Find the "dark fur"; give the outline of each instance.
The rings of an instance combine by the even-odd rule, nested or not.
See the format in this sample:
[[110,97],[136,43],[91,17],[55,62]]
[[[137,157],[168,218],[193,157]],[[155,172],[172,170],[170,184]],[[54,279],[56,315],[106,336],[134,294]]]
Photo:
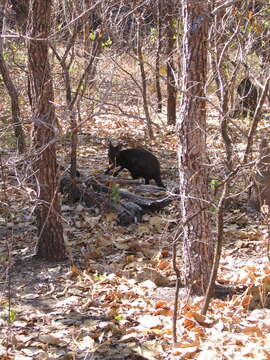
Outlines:
[[242,80],[238,86],[237,91],[238,94],[240,99],[239,103],[241,104],[239,105],[245,107],[243,108],[254,112],[257,106],[258,92],[255,86],[251,81],[249,78],[246,78]]
[[149,184],[150,179],[154,179],[156,183],[159,187],[165,187],[161,180],[160,171],[160,165],[158,160],[155,155],[148,151],[142,148],[136,148],[121,150],[121,145],[113,146],[110,141],[108,153],[109,161],[111,165],[106,172],[107,173],[112,169],[118,166],[121,166],[118,170],[114,172],[114,176],[116,176],[124,169],[129,170],[133,179],[144,178],[145,180],[145,184]]

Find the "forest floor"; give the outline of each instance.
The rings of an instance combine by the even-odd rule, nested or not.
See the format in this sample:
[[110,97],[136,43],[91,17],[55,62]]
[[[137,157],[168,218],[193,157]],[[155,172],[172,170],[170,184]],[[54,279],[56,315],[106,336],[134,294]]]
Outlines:
[[[177,344],[172,343],[172,318],[174,306],[175,276],[172,264],[172,245],[175,232],[181,221],[177,199],[161,211],[144,215],[143,222],[125,227],[117,225],[116,214],[108,210],[89,209],[81,204],[68,204],[63,202],[62,211],[64,229],[70,260],[65,263],[52,264],[34,260],[29,256],[34,253],[35,241],[35,223],[31,201],[31,189],[27,192],[18,186],[15,174],[7,168],[13,162],[10,146],[1,144],[4,164],[10,212],[10,223],[4,223],[4,218],[0,216],[0,360],[61,359],[100,359],[104,360],[175,359],[270,359],[270,312],[267,294],[270,286],[270,268],[266,250],[268,227],[259,218],[258,214],[245,212],[236,201],[225,211],[224,244],[218,276],[218,283],[246,288],[243,293],[223,299],[213,298],[206,317],[200,315],[203,299],[180,297],[177,324]],[[176,149],[177,145],[173,127],[162,131],[166,119],[161,117],[162,122],[155,127],[156,137],[154,141],[144,141],[144,124],[138,120],[129,121],[112,119],[104,126],[102,122],[91,120],[91,127],[83,129],[78,150],[78,169],[86,178],[101,173],[108,167],[107,141],[110,137],[120,139],[130,147],[136,145],[147,147],[161,160],[162,178],[169,191],[178,187],[178,174]],[[220,154],[222,150],[215,138],[216,130],[215,126],[210,129],[210,147]],[[68,165],[67,144],[59,149],[59,162]],[[179,243],[177,262],[181,270],[181,239]],[[244,203],[244,193],[240,202]],[[215,218],[213,212],[213,232]]]

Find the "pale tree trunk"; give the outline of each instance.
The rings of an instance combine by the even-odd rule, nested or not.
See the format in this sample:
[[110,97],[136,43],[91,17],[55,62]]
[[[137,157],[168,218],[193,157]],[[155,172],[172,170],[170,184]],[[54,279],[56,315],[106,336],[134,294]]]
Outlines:
[[213,243],[211,233],[210,212],[208,206],[207,160],[206,149],[206,105],[204,89],[207,72],[207,40],[208,24],[203,14],[207,12],[207,1],[195,0],[182,0],[182,7],[184,26],[183,53],[183,95],[180,116],[177,125],[177,130],[180,144],[178,153],[179,161],[181,205],[183,233],[184,282],[187,287],[191,289],[191,294],[202,295],[206,292],[213,261]]
[[[48,41],[44,39],[48,38],[48,31],[50,24],[52,0],[31,0],[30,7],[28,30],[30,38],[28,45],[29,72],[32,96],[33,100],[34,146],[33,150],[35,158],[34,167],[36,171],[37,183],[37,189],[39,196],[36,211],[38,230],[38,241],[36,249],[36,257],[52,261],[58,261],[66,258],[66,253],[63,235],[63,230],[59,215],[60,209],[57,191],[57,181],[56,176],[57,168],[55,142],[57,129],[55,111],[53,104],[54,98],[53,88],[48,56]],[[31,40],[36,37],[40,40]]]

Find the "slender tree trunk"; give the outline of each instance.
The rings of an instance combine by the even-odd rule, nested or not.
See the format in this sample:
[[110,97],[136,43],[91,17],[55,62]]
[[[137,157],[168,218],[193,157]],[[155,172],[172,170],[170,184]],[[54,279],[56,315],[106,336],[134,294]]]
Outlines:
[[141,37],[141,19],[138,17],[141,15],[138,15],[137,20],[137,52],[139,61],[140,71],[141,71],[142,85],[141,87],[142,89],[143,104],[147,125],[148,135],[150,139],[153,139],[154,137],[150,115],[148,104],[147,93],[147,82],[145,70],[142,50]]
[[176,89],[175,72],[175,67],[173,57],[175,46],[175,34],[176,32],[173,23],[173,8],[172,4],[170,0],[167,5],[167,12],[168,10],[167,19],[167,76],[167,124],[176,124],[176,97],[177,93]]
[[198,0],[182,0],[182,7],[184,26],[183,53],[183,94],[180,117],[177,127],[179,142],[179,149],[178,153],[179,159],[181,205],[183,227],[184,282],[191,290],[191,294],[203,295],[207,288],[213,260],[213,243],[211,233],[210,213],[208,209],[208,195],[206,141],[206,105],[204,89],[207,72],[207,46],[206,46],[208,27],[207,21],[202,22],[203,14],[207,13],[207,2]]
[[[102,49],[102,39],[97,33],[95,40],[91,40],[86,46],[86,42],[84,42],[85,48],[85,52],[88,51],[87,61],[85,61],[85,67],[79,80],[77,86],[72,95],[71,87],[70,69],[73,63],[71,59],[74,53],[73,49],[80,27],[78,22],[73,28],[73,32],[67,44],[64,52],[64,56],[61,57],[60,54],[52,44],[50,45],[63,70],[65,80],[66,98],[68,115],[70,123],[71,140],[70,163],[70,170],[72,182],[71,199],[75,199],[77,191],[76,188],[77,160],[78,140],[78,130],[80,125],[77,120],[80,116],[78,111],[83,95],[93,87],[95,83],[95,79],[98,63]],[[90,8],[90,2],[88,0],[85,2],[86,8]],[[88,25],[84,31],[90,31]],[[77,113],[75,107],[75,106],[77,106]]]
[[3,80],[8,91],[11,100],[11,104],[12,118],[14,132],[17,142],[17,146],[19,153],[24,153],[25,151],[25,138],[23,128],[21,122],[20,110],[19,105],[18,94],[16,89],[13,83],[1,51],[0,52],[0,72],[3,78]]
[[157,103],[157,110],[160,114],[162,111],[162,97],[160,81],[160,63],[161,43],[161,28],[162,30],[161,23],[161,3],[160,5],[161,0],[157,0],[157,40],[156,38],[157,43],[156,56],[155,71],[156,83]]
[[[17,146],[19,153],[25,152],[25,138],[23,128],[21,122],[20,110],[19,105],[18,94],[16,89],[10,76],[8,68],[3,56],[3,38],[0,38],[0,72],[1,74],[11,100],[11,104],[12,118],[14,132],[17,142]],[[0,19],[0,32],[2,35],[3,25],[3,16]]]
[[[52,81],[48,57],[48,43],[47,39],[50,24],[52,0],[31,0],[28,29],[31,38],[28,42],[29,71],[33,104],[34,138],[34,147],[35,161],[34,165],[37,176],[37,184],[39,196],[36,212],[38,228],[38,241],[36,249],[36,257],[52,261],[58,261],[66,258],[66,253],[63,235],[63,230],[59,215],[60,209],[57,191],[57,181],[56,176],[57,168],[55,142],[56,140],[56,121],[55,110],[53,105],[54,97]],[[40,40],[31,40],[37,38]]]
[[[88,18],[84,23],[83,29],[84,43],[85,54],[84,54],[86,59],[85,60],[85,64],[87,67],[88,61],[87,57],[88,58],[87,54],[89,53],[91,46],[91,41],[90,37],[91,31],[91,25],[89,15]],[[83,11],[85,11],[90,8],[93,1],[91,0],[84,0],[83,3]]]

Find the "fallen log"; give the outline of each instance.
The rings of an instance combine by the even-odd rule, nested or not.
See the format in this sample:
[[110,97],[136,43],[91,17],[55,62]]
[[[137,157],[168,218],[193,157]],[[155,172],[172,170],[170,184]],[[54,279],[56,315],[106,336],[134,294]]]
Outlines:
[[[152,197],[148,197],[137,195],[125,190],[118,189],[118,192],[121,198],[128,199],[140,206],[147,211],[157,211],[162,209],[168,205],[172,200],[170,196],[164,196],[157,198]],[[112,192],[111,187],[95,183],[95,182],[88,180],[85,185],[92,188],[96,192],[109,194]],[[157,192],[166,193],[163,188],[158,188],[160,187],[155,186],[155,191]],[[149,186],[152,190],[154,186],[150,185]],[[145,187],[149,185],[143,185]]]
[[[82,180],[77,180],[74,185],[70,177],[65,176],[60,181],[60,192],[68,197],[66,198],[73,203],[79,201],[85,204],[86,207],[97,207],[105,211],[115,211],[118,215],[118,224],[125,226],[129,225],[132,223],[138,223],[142,221],[142,215],[148,212],[160,210],[167,206],[172,200],[169,196],[165,196],[157,198],[140,196],[124,190],[117,189],[120,199],[119,201],[115,201],[112,195],[112,188],[108,186],[102,185],[89,180],[84,183]],[[156,187],[159,191],[160,188]]]

